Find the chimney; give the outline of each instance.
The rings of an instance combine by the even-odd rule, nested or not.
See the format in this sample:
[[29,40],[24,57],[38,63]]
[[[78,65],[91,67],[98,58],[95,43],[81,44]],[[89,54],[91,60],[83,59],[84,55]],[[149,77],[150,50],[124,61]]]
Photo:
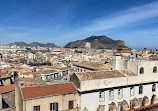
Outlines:
[[121,56],[116,56],[118,55],[112,57],[113,60],[112,61],[112,70],[119,70],[120,68],[119,69],[120,65],[119,61],[121,60]]

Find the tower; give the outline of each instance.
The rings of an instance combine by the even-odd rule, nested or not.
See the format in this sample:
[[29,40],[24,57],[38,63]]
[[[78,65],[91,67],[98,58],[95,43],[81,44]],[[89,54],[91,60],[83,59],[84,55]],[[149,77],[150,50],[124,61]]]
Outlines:
[[17,72],[14,72],[14,77],[15,91],[15,103],[16,111],[23,111],[23,106],[22,97],[19,85],[18,76]]

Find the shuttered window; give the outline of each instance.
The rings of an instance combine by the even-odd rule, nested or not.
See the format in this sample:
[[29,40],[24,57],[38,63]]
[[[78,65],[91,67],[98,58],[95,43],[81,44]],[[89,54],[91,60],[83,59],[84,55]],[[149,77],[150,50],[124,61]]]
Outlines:
[[73,99],[72,101],[69,101],[69,109],[73,109],[74,103]]
[[58,111],[58,103],[50,103],[50,111]]

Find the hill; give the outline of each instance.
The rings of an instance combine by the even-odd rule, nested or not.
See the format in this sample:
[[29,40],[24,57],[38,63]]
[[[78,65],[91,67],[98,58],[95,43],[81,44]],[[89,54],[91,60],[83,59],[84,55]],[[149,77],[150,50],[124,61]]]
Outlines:
[[98,49],[115,49],[119,46],[125,46],[125,45],[124,41],[118,40],[113,40],[110,38],[106,36],[92,36],[90,37],[89,37],[83,40],[78,40],[73,42],[69,42],[66,46],[65,44],[65,48],[83,48],[85,47],[85,43],[88,42],[91,44],[91,48]]

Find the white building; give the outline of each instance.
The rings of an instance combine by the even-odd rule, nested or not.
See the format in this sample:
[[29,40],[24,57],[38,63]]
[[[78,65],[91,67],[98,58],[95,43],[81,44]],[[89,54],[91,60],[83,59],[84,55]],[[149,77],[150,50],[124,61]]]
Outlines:
[[83,72],[77,73],[72,76],[71,79],[77,88],[80,93],[81,101],[81,111],[125,111],[131,109],[138,108],[144,106],[148,107],[148,105],[158,103],[158,98],[157,100],[158,92],[158,74],[157,69],[158,65],[158,61],[138,61],[133,59],[127,60],[121,59],[121,57],[119,56],[114,56],[113,59],[113,70],[111,71],[103,71]]
[[45,73],[41,74],[42,81],[43,80],[56,79],[54,78],[65,76],[70,74],[70,69],[67,69],[67,66],[66,68],[62,68],[58,70],[55,70],[55,68],[52,72],[51,70],[51,73]]

